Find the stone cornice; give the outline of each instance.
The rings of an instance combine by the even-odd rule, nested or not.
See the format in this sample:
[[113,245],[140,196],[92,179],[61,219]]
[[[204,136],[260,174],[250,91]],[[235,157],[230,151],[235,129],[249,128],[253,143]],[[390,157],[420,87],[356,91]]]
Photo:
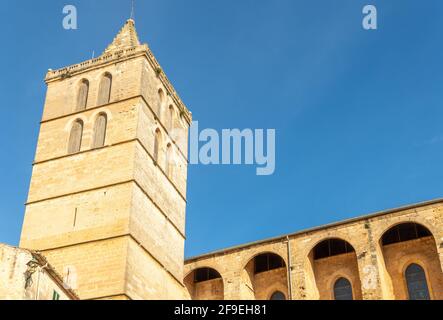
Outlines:
[[188,123],[190,125],[192,121],[192,114],[183,102],[163,71],[160,65],[147,44],[144,44],[139,46],[109,53],[110,54],[104,54],[96,58],[85,61],[80,63],[56,70],[49,69],[44,81],[48,84],[56,81],[63,80],[90,70],[100,68],[107,65],[134,58],[142,56],[146,57],[151,66],[166,89],[168,94],[173,100]]

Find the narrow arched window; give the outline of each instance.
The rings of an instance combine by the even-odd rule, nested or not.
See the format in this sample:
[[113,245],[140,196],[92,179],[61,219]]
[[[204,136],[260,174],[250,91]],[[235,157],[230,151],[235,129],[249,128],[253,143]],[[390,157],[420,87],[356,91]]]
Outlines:
[[68,153],[71,154],[79,152],[81,149],[82,138],[83,132],[83,121],[81,120],[76,120],[73,124],[71,129],[68,146]]
[[102,78],[100,82],[99,90],[98,95],[98,100],[97,104],[100,105],[108,104],[110,101],[112,82],[112,75],[108,73],[106,73]]
[[166,157],[165,161],[166,175],[169,177],[173,176],[172,175],[173,161],[172,146],[170,142],[167,146]]
[[81,111],[86,109],[89,91],[89,84],[88,80],[84,79],[80,82],[79,90],[78,88],[77,100],[76,111]]
[[273,293],[270,299],[271,300],[286,300],[286,298],[284,294],[282,292],[278,291],[274,293]]
[[430,296],[425,273],[422,267],[417,264],[410,264],[406,270],[405,274],[408,290],[409,296],[409,300],[430,300]]
[[99,148],[104,146],[106,137],[107,123],[107,118],[106,114],[102,113],[100,113],[95,122],[94,131],[93,143],[92,147],[95,148]]
[[334,299],[337,300],[353,300],[353,296],[351,283],[345,278],[340,278],[335,282],[334,287]]
[[159,160],[159,152],[161,145],[161,139],[162,139],[160,130],[158,128],[155,133],[154,150],[154,159],[157,163]]
[[173,106],[171,105],[169,106],[168,122],[167,127],[170,132],[172,131],[174,127],[175,117],[175,111]]
[[160,119],[162,119],[163,108],[165,101],[165,95],[162,89],[159,89],[158,92],[158,100],[157,113],[157,117]]

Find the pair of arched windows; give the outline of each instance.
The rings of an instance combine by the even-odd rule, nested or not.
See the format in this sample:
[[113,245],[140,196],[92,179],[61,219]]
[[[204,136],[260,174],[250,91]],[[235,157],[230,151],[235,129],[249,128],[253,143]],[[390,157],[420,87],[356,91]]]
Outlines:
[[[165,165],[165,171],[166,175],[170,178],[171,177],[173,173],[173,169],[175,161],[173,151],[172,144],[170,143],[169,142],[166,148]],[[155,162],[159,163],[160,157],[159,153],[161,148],[162,142],[162,135],[160,129],[155,130],[154,152],[153,156],[155,161]]]
[[[408,266],[405,271],[405,278],[407,286],[409,300],[430,300],[430,295],[425,272],[423,268],[419,265],[414,263]],[[334,287],[334,300],[352,300],[353,298],[352,286],[349,280],[345,278],[340,278],[335,282]]]
[[[174,129],[174,127],[176,119],[176,112],[174,106],[171,104],[168,109],[166,115],[165,124],[166,128],[170,131]],[[163,120],[163,115],[166,103],[166,100],[165,95],[162,89],[159,89],[158,93],[159,97],[159,104],[157,110],[157,114],[159,118]]]
[[[100,81],[97,102],[98,106],[110,103],[111,90],[112,86],[112,75],[109,73],[105,73],[102,77]],[[83,79],[80,83],[77,98],[77,102],[76,111],[81,111],[86,109],[88,101],[89,91],[89,80]]]
[[[83,135],[84,123],[81,119],[77,119],[73,124],[71,130],[68,145],[68,153],[71,154],[77,153],[81,150]],[[94,127],[94,133],[92,145],[92,148],[99,148],[104,146],[106,137],[107,117],[105,113],[100,113],[96,119]]]

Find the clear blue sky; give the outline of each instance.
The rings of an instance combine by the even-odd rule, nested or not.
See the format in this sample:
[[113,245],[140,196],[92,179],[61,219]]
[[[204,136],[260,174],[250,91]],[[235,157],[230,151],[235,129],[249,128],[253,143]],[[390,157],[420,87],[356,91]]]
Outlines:
[[[170,1],[138,0],[136,12],[136,25],[141,40],[148,43],[180,95],[202,127],[217,128],[273,128],[277,129],[276,174],[269,177],[257,177],[252,166],[190,166],[189,173],[186,256],[190,256],[229,246],[257,240],[360,215],[443,196],[443,32],[442,22],[443,0],[418,1],[302,0],[182,0]],[[49,67],[54,69],[89,59],[94,51],[99,54],[113,38],[130,14],[130,1],[53,1],[1,1],[0,14],[2,31],[0,57],[0,81],[3,117],[1,127],[0,242],[18,244],[45,93],[44,74]],[[363,6],[369,3],[377,5],[379,22],[378,31],[364,31],[361,26]],[[75,4],[79,12],[79,30],[67,31],[62,28],[62,9],[65,4]]]

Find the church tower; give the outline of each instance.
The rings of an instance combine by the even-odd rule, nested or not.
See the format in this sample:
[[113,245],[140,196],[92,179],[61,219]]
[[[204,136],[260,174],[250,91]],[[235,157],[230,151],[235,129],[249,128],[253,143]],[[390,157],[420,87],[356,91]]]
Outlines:
[[187,143],[191,114],[180,99],[147,45],[139,43],[134,21],[129,19],[102,55],[97,58],[54,71],[50,69],[46,76],[47,92],[34,163],[20,244],[21,247],[40,251],[65,279],[66,283],[76,290],[81,299],[187,299],[183,283],[187,168]]

